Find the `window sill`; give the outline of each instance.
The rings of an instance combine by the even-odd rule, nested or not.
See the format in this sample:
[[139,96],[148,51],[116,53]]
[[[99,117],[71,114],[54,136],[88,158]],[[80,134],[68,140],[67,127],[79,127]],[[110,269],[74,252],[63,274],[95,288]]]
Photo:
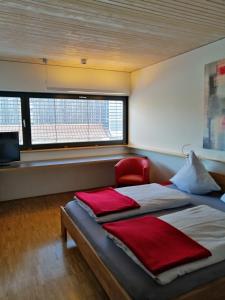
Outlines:
[[55,148],[41,149],[21,150],[20,152],[23,154],[30,153],[34,153],[43,152],[45,153],[54,151],[63,151],[61,152],[68,151],[84,150],[88,149],[92,150],[93,149],[111,148],[122,147],[126,147],[129,145],[125,144],[119,144],[117,145],[103,145],[89,146],[77,147],[73,147]]
[[0,172],[3,171],[9,171],[26,169],[31,168],[56,167],[74,165],[95,164],[113,162],[115,163],[121,159],[133,156],[137,156],[139,155],[131,154],[119,154],[117,155],[95,156],[85,157],[81,158],[65,159],[45,160],[41,161],[17,162],[13,163],[9,166],[4,166],[0,167]]

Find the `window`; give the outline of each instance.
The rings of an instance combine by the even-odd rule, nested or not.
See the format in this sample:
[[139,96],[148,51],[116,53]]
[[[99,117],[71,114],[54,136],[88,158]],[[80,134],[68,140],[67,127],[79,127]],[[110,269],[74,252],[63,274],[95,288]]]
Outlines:
[[63,95],[30,93],[15,93],[5,92],[3,97],[0,97],[0,131],[19,131],[20,135],[20,143],[24,149],[31,148],[44,148],[95,145],[114,144],[127,143],[127,97],[72,95]]
[[18,131],[19,133],[19,137],[20,145],[24,144],[23,143],[22,124],[21,103],[21,99],[18,97],[0,97],[0,132],[9,132]]

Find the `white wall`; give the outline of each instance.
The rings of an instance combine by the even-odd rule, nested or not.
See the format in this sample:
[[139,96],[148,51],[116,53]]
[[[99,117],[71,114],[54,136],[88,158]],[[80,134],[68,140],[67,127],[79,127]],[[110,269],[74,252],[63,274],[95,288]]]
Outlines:
[[101,156],[128,153],[128,148],[127,150],[126,146],[114,145],[116,146],[102,146],[84,147],[60,149],[53,149],[37,150],[21,151],[21,160],[24,161],[40,161],[45,160],[66,159],[84,157],[96,156],[101,155]]
[[221,161],[225,161],[225,152],[202,149],[204,121],[204,65],[217,60],[225,58],[225,39],[219,41],[176,57],[155,65],[132,73],[131,80],[131,87],[132,91],[129,101],[129,143],[135,146],[156,151],[161,151],[171,153],[181,153],[181,148],[183,144],[192,144],[191,148],[203,157]]
[[[215,161],[225,161],[225,152],[208,150],[202,150],[204,119],[204,65],[213,61],[225,58],[225,39],[217,42],[176,57],[150,67],[132,73],[132,91],[129,102],[129,143],[138,147],[153,151],[144,151],[134,150],[138,153],[148,155],[152,161],[152,179],[158,181],[167,179],[180,168],[184,161],[183,158],[169,154],[181,154],[181,145],[191,143],[194,150],[203,157],[215,160],[204,160],[209,170],[225,174],[224,164]],[[109,164],[98,167],[63,167],[49,169],[45,172],[36,170],[20,172],[1,173],[0,178],[1,185],[0,194],[0,200],[5,200],[72,190],[97,186],[101,184],[113,184],[113,166]],[[88,90],[92,89],[95,93],[99,89],[104,92],[129,93],[129,73],[109,71],[69,68],[49,67],[47,87],[53,87]],[[47,92],[45,80],[45,71],[43,66],[27,64],[0,62],[0,90]],[[50,159],[91,155],[122,153],[127,151],[122,147],[111,148],[103,148],[40,152],[29,152],[21,154],[23,160]],[[161,154],[157,152],[163,152],[168,154]]]
[[[64,93],[63,89],[74,90],[101,94],[102,93],[116,93],[128,95],[130,87],[130,74],[125,72],[64,67],[49,66],[46,74],[45,66],[36,64],[9,62],[0,61],[0,90],[5,91],[44,92],[50,92],[49,87],[60,88]],[[80,165],[66,166],[39,169],[35,168],[20,170],[0,171],[0,201],[16,199],[21,198],[82,189],[114,184],[114,172],[112,163],[103,163],[95,166]],[[128,152],[125,147],[116,146],[110,147],[94,147],[74,149],[39,151],[26,151],[21,153],[21,157],[23,161],[70,158],[87,156],[108,155]]]
[[[185,155],[178,155],[167,153],[160,152],[156,151],[144,150],[136,148],[131,148],[132,153],[134,153],[148,157],[150,161],[150,182],[160,182],[167,181],[184,165],[185,161]],[[208,171],[216,173],[223,174],[225,175],[225,163],[217,161],[206,159],[202,159],[202,161]]]
[[[55,92],[48,89],[52,87],[55,88],[62,89],[61,93],[66,93],[63,89],[73,90],[80,92],[104,93],[115,93],[129,95],[130,85],[130,74],[126,72],[120,72],[104,70],[86,69],[70,67],[48,66],[47,69],[47,73],[44,65],[25,63],[0,61],[0,91],[7,91],[38,92]],[[30,152],[23,152],[21,156],[23,161],[24,160],[56,159],[57,158],[61,159],[63,156],[66,158],[82,156],[82,150],[59,151],[51,150],[53,151],[40,152],[36,151]],[[85,150],[83,155],[97,155],[98,153],[101,155],[115,153],[115,148],[111,152],[105,148],[96,148],[93,150]]]
[[107,92],[110,93],[119,93],[128,95],[130,88],[130,73],[105,70],[86,69],[70,67],[47,66],[47,73],[44,65],[26,63],[10,62],[0,61],[0,90],[5,91],[44,92],[52,92],[48,89],[52,87],[54,88],[67,89],[77,91],[87,91],[97,93]]
[[[86,69],[70,67],[47,66],[47,73],[45,65],[26,63],[0,61],[0,91],[7,91],[38,92],[54,92],[53,90],[49,90],[49,88],[57,88],[60,90],[55,92],[67,93],[63,89],[73,90],[78,92],[103,93],[115,93],[129,95],[130,85],[130,73],[104,70]],[[31,160],[54,159],[68,158],[80,156],[94,155],[115,154],[115,148],[100,148],[81,150],[72,150],[58,151],[52,150],[43,152],[39,151],[27,151],[22,153],[21,157],[23,161]],[[118,153],[121,153],[120,148]]]

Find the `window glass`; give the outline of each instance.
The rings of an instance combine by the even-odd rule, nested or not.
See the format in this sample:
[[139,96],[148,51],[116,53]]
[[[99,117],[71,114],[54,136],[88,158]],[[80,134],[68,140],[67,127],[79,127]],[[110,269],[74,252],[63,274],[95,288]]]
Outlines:
[[19,132],[19,137],[20,145],[24,144],[23,143],[22,119],[21,110],[21,99],[18,97],[0,97],[0,132],[12,132],[16,131]]
[[43,98],[36,98],[29,98],[30,108],[31,134],[31,145],[44,144],[69,143],[103,141],[123,141],[123,101],[117,100],[103,100],[81,99],[65,99]]

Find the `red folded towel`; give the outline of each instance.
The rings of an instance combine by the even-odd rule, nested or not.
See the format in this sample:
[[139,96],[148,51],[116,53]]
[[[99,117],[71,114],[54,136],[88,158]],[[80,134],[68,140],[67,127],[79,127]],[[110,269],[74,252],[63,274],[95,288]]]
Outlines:
[[133,219],[125,220],[104,224],[103,228],[123,242],[136,256],[150,272],[156,275],[171,268],[197,260],[211,256],[211,252],[174,227],[158,218],[150,216],[146,216]]
[[82,192],[76,192],[75,195],[80,201],[82,201],[91,208],[96,216],[101,216],[109,214],[123,211],[133,209],[141,207],[140,206],[137,202],[125,195],[121,194],[110,187],[106,188],[100,189],[94,191]]

